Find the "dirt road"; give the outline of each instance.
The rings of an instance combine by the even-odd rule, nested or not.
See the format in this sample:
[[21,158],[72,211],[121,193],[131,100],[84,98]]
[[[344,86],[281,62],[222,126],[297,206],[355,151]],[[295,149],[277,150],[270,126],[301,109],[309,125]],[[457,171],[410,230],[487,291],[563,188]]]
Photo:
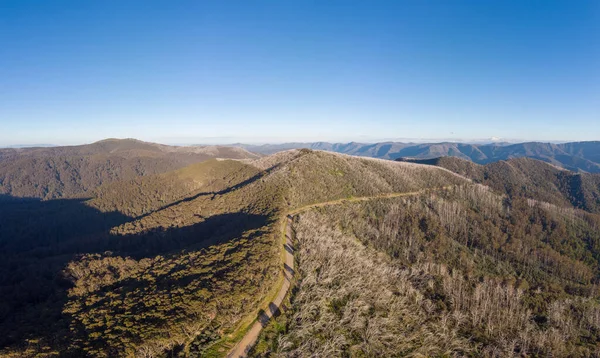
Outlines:
[[420,190],[420,191],[396,193],[389,193],[371,196],[355,197],[335,200],[308,205],[289,211],[283,221],[285,236],[285,241],[283,245],[285,250],[285,257],[283,270],[284,276],[284,281],[275,299],[269,303],[268,309],[260,314],[259,318],[245,335],[227,355],[228,358],[232,358],[247,357],[248,353],[257,341],[263,327],[267,325],[269,321],[280,309],[281,305],[289,290],[294,273],[294,253],[293,234],[291,226],[293,216],[298,214],[315,208],[341,204],[347,202],[355,202],[386,198],[390,198],[421,195],[430,192],[450,189],[453,186],[445,186],[447,187]]
[[285,258],[283,271],[284,277],[283,283],[275,299],[269,303],[268,309],[261,312],[259,319],[253,325],[238,344],[233,348],[227,356],[233,358],[242,357],[246,357],[249,350],[253,347],[257,340],[262,329],[279,310],[283,301],[287,294],[291,285],[291,281],[294,274],[294,250],[291,225],[292,219],[289,214],[284,220],[285,226],[285,241],[284,245],[285,253]]

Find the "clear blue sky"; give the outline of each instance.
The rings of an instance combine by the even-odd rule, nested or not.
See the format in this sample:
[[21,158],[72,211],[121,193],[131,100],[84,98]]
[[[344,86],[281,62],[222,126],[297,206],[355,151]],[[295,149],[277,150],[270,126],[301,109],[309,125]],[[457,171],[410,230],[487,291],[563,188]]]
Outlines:
[[600,1],[505,0],[493,1],[353,1],[349,0],[289,1],[50,1],[0,1],[0,145],[31,143],[67,144],[89,142],[108,137],[129,137],[170,143],[225,142],[277,142],[297,140],[366,141],[409,138],[470,140],[494,137],[535,140],[600,140]]

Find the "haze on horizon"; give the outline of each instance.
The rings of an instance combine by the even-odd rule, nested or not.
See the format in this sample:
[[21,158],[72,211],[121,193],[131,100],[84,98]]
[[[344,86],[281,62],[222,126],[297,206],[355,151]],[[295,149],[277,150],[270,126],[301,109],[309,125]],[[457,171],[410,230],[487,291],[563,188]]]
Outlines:
[[481,141],[493,138],[512,141],[576,141],[600,139],[600,3],[596,1],[562,2],[524,1],[385,1],[357,3],[338,0],[325,2],[212,1],[171,3],[155,1],[51,2],[3,1],[0,8],[0,146],[23,144],[80,144],[111,137],[132,138],[174,144],[256,143],[296,141],[367,142],[408,139],[417,140]]

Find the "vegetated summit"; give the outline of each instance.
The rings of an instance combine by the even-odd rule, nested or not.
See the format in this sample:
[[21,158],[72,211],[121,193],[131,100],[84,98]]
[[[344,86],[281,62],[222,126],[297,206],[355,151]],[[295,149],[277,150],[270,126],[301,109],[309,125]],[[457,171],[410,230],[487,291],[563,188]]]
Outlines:
[[98,185],[114,181],[130,179],[135,177],[166,172],[194,163],[213,158],[232,158],[236,159],[257,158],[258,156],[240,148],[217,146],[189,147],[177,147],[139,141],[132,139],[108,139],[86,145],[42,148],[12,148],[0,149],[0,193],[18,197],[27,197],[49,199],[85,196]]
[[[282,286],[282,261],[282,221],[287,213],[294,212],[296,272],[294,285],[281,315],[267,323],[249,355],[257,357],[464,356],[590,356],[599,355],[600,313],[598,284],[600,256],[600,216],[589,200],[582,203],[569,197],[576,175],[535,160],[522,159],[490,169],[465,161],[439,166],[358,157],[314,150],[290,150],[257,159],[208,160],[171,171],[107,183],[90,190],[91,199],[29,200],[0,200],[0,297],[0,343],[3,356],[21,357],[36,356],[223,357],[236,344]],[[502,175],[512,178],[509,186],[502,185]]]

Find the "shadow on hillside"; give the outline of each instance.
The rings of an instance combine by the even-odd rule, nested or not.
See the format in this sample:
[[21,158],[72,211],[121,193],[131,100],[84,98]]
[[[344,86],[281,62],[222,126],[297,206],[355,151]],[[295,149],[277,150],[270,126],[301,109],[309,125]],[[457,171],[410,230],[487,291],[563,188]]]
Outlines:
[[[240,189],[264,177],[279,167],[279,165],[276,165],[262,171],[255,175],[239,183],[219,191],[205,192],[201,192],[191,196],[176,201],[163,206],[155,211],[158,211],[170,208],[186,202],[189,202],[204,196],[209,196],[214,197],[218,195],[224,195],[236,190]],[[140,219],[148,216],[153,213],[146,213],[135,218]]]
[[260,229],[269,223],[269,217],[264,215],[258,215],[239,212],[211,216],[197,224],[178,228],[156,229],[140,234],[117,236],[110,236],[109,241],[110,251],[116,254],[129,256],[138,259],[160,255],[167,256],[171,253],[177,253],[182,250],[196,250],[207,246],[226,242],[239,237],[246,231]]
[[61,313],[67,299],[67,291],[73,285],[62,272],[69,262],[84,254],[111,252],[113,256],[127,256],[137,259],[159,255],[167,257],[178,254],[183,250],[195,250],[209,245],[228,241],[240,237],[246,230],[259,229],[268,223],[268,217],[243,213],[233,213],[213,216],[193,226],[153,231],[138,235],[114,236],[109,233],[111,228],[133,219],[116,212],[104,213],[86,205],[83,200],[58,200],[42,201],[34,199],[20,199],[0,195],[0,348],[23,343],[25,339],[42,337],[52,341],[58,337],[63,340],[70,339],[68,328],[68,318]]
[[131,219],[119,213],[103,213],[86,205],[83,200],[59,200],[41,201],[37,199],[23,199],[0,195],[0,298],[0,348],[54,330],[64,330],[67,324],[61,315],[62,307],[66,300],[66,292],[70,283],[63,279],[61,273],[66,264],[77,254],[100,251],[104,249],[112,227],[126,222]]
[[295,250],[293,246],[287,243],[284,243],[283,245],[285,250],[289,253],[293,255],[294,254],[294,250]]

